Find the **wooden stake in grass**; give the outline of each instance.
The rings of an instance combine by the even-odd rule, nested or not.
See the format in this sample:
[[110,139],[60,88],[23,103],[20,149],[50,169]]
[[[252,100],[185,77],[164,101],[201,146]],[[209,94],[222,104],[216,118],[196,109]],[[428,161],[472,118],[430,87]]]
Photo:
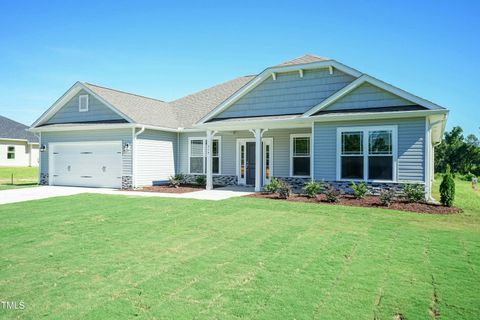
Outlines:
[[15,174],[11,173],[11,185],[13,185],[13,179],[14,175]]

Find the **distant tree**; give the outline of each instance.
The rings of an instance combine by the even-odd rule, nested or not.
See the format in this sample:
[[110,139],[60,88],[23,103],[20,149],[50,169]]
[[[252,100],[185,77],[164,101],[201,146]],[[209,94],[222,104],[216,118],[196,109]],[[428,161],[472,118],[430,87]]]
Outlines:
[[445,172],[447,165],[449,165],[452,173],[466,174],[470,172],[480,176],[480,140],[473,134],[468,135],[467,138],[464,137],[462,127],[456,126],[449,132],[445,132],[443,141],[435,148],[435,172]]

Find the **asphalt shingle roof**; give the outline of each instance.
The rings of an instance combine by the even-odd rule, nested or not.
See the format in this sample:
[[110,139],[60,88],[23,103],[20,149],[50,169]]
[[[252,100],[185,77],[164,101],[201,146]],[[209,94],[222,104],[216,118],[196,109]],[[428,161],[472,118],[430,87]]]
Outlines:
[[322,57],[310,54],[306,54],[306,55],[284,62],[278,65],[275,66],[277,67],[284,66],[297,65],[311,63],[325,61],[331,60],[330,58]]
[[25,130],[29,127],[25,125],[5,117],[0,116],[0,139],[13,139],[26,140],[33,143],[38,143],[38,138],[33,134]]

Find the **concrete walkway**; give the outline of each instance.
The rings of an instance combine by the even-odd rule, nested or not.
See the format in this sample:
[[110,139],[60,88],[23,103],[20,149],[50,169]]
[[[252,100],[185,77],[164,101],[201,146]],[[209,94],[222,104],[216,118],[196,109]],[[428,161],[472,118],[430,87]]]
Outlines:
[[204,200],[211,200],[215,201],[228,199],[234,197],[242,196],[254,193],[253,188],[240,187],[236,186],[219,188],[212,190],[204,190],[180,194],[176,193],[163,193],[151,192],[129,191],[115,190],[117,189],[97,188],[69,187],[55,186],[40,186],[38,187],[13,189],[9,190],[0,191],[0,205],[3,204],[42,199],[61,196],[68,196],[83,193],[90,193],[114,195],[152,197],[181,198]]

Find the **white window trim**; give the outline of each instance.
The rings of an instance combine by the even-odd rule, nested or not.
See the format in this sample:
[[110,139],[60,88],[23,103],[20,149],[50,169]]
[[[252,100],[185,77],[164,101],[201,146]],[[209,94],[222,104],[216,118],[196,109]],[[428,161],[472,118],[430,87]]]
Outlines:
[[[87,112],[89,109],[89,96],[87,95],[80,95],[79,97],[78,104],[78,108],[79,112]],[[85,99],[86,103],[86,108],[82,109],[81,107],[81,103],[82,99]]]
[[[361,181],[377,183],[397,182],[398,172],[398,125],[391,125],[389,126],[369,126],[363,127],[359,126],[347,127],[337,127],[336,148],[336,181]],[[371,131],[392,131],[392,180],[376,180],[368,179],[368,145],[369,141],[368,132]],[[351,131],[363,132],[363,151],[362,155],[364,158],[364,179],[341,179],[341,136],[342,132],[349,132]]]
[[[266,161],[265,160],[265,147],[267,143],[271,145],[270,156],[270,180],[275,177],[274,174],[274,138],[262,138],[263,147],[262,150],[262,180],[264,185],[268,183],[268,182],[265,176]],[[240,174],[241,168],[241,161],[240,156],[241,158],[240,149],[242,144],[246,146],[246,142],[255,142],[255,138],[236,138],[236,173],[239,185],[245,185],[246,176],[242,179]],[[245,157],[246,155],[246,148],[245,150]]]
[[[205,160],[206,156],[206,147],[207,141],[206,137],[189,137],[188,140],[188,174],[195,175],[206,175],[206,166],[204,163],[203,169],[203,173],[191,173],[190,167],[191,145],[191,141],[194,140],[202,140],[203,142],[203,156],[202,156]],[[218,154],[219,162],[219,173],[211,173],[215,176],[221,175],[222,173],[222,148],[221,137],[219,136],[214,136],[212,140],[216,140],[218,141],[218,145],[219,151],[218,149],[219,156]],[[213,165],[212,168],[213,170]]]
[[[290,177],[303,178],[311,178],[312,170],[312,137],[311,133],[302,133],[300,134],[291,134],[290,137]],[[294,146],[293,142],[294,138],[309,138],[310,140],[310,156],[309,154],[310,162],[310,175],[293,175],[293,162]]]

